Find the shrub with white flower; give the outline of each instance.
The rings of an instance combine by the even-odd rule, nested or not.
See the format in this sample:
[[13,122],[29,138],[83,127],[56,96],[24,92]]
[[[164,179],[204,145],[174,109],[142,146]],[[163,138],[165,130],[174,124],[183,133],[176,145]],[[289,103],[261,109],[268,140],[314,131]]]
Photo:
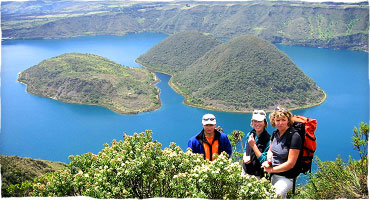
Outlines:
[[155,197],[178,198],[237,199],[263,199],[275,197],[271,184],[266,180],[258,180],[254,177],[241,176],[241,165],[237,162],[233,162],[228,158],[226,153],[221,154],[215,161],[204,160],[202,155],[192,153],[190,149],[185,152],[175,143],[171,143],[169,147],[162,150],[159,142],[153,141],[151,130],[131,136],[125,136],[123,141],[113,141],[111,145],[105,144],[105,148],[97,154],[87,153],[82,155],[70,156],[71,161],[64,170],[45,175],[35,180],[30,196],[88,196],[96,198],[150,198]]

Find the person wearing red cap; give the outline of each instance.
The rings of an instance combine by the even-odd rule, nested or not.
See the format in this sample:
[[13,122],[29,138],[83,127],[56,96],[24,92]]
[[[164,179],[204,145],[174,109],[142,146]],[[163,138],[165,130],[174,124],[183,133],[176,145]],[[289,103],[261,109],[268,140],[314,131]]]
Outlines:
[[195,153],[203,154],[205,159],[212,161],[215,159],[213,155],[216,154],[221,154],[222,152],[226,152],[230,158],[232,154],[232,148],[229,140],[226,134],[222,132],[216,131],[216,117],[212,114],[205,114],[202,118],[202,124],[203,128],[201,132],[189,139],[188,144],[188,148],[191,148],[192,152]]

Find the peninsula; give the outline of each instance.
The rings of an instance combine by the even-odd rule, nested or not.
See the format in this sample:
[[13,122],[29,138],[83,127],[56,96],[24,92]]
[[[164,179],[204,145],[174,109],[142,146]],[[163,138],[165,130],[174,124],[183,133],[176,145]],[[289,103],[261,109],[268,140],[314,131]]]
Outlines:
[[106,107],[118,113],[126,114],[142,112],[156,109],[160,107],[159,90],[153,85],[157,80],[155,74],[145,69],[141,68],[123,66],[100,56],[90,54],[68,53],[45,60],[21,72],[18,76],[18,81],[27,85],[27,92],[40,96],[47,97],[57,100],[70,103],[96,105]]
[[[326,93],[296,65],[292,61],[289,57],[270,42],[254,36],[244,35],[214,46],[206,46],[209,50],[203,50],[202,55],[195,59],[189,54],[200,53],[195,49],[202,46],[202,42],[209,45],[209,41],[190,41],[175,39],[187,36],[192,39],[201,39],[202,34],[193,32],[185,34],[181,32],[165,39],[157,45],[163,45],[167,47],[156,46],[148,52],[138,58],[137,62],[156,71],[164,72],[163,65],[172,65],[172,70],[164,70],[172,76],[170,85],[179,93],[185,97],[185,104],[197,107],[228,112],[250,112],[254,109],[272,110],[280,104],[290,109],[306,108],[320,104],[326,99]],[[193,49],[186,52],[177,52],[185,48]],[[182,61],[181,68],[176,66]],[[161,59],[160,63],[153,59]],[[192,57],[191,61],[185,60]],[[163,52],[166,48],[169,52]],[[197,44],[192,46],[187,44]]]

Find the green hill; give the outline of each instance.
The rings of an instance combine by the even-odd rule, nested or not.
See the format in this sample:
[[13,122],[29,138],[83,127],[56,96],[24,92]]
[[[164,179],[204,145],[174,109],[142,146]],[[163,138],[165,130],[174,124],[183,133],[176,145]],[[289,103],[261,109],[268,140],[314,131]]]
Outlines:
[[160,72],[164,72],[172,75],[182,71],[196,60],[202,56],[208,51],[218,45],[222,43],[222,42],[215,39],[214,37],[205,35],[195,31],[184,31],[172,35],[163,40],[157,44],[144,54],[139,57],[136,61],[141,64]]
[[134,113],[156,109],[161,105],[158,97],[159,91],[153,84],[156,80],[155,75],[145,69],[122,66],[107,59],[96,55],[89,54],[69,53],[48,59],[20,73],[17,80],[27,85],[27,91],[33,94],[47,97],[66,102],[82,104],[88,104],[104,106],[120,113]]
[[0,160],[2,181],[2,185],[1,189],[2,197],[6,197],[15,196],[14,194],[10,195],[7,189],[10,185],[21,184],[26,181],[33,181],[33,179],[47,173],[54,172],[57,170],[60,170],[66,167],[66,164],[59,162],[54,162],[48,161],[29,158],[22,158],[15,156],[10,156],[0,155]]
[[243,35],[222,44],[211,50],[192,64],[183,72],[179,73],[173,77],[172,84],[175,89],[186,97],[186,103],[191,105],[226,111],[238,111],[245,112],[257,108],[269,110],[273,109],[278,105],[283,105],[291,109],[312,106],[321,103],[325,98],[325,93],[316,85],[314,81],[307,76],[293,63],[289,57],[279,50],[272,44],[262,39],[248,35]]

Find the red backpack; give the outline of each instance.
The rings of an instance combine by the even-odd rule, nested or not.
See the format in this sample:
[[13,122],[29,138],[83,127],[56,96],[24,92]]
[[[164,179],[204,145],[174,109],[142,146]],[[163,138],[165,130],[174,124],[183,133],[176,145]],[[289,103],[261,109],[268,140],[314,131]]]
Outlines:
[[299,133],[302,139],[303,145],[300,154],[300,173],[302,173],[306,174],[307,172],[311,172],[311,167],[314,153],[316,150],[317,143],[316,142],[316,138],[314,133],[317,127],[317,120],[302,116],[297,115],[293,115],[293,126],[295,130]]

